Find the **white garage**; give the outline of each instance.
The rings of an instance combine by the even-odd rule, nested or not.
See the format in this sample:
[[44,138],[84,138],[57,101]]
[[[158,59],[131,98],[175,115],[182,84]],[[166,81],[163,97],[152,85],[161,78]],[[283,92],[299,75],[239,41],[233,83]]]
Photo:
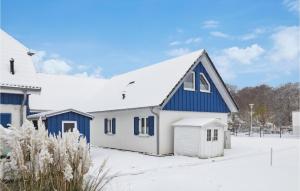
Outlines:
[[197,157],[202,158],[208,158],[220,156],[224,156],[224,127],[227,125],[223,123],[218,119],[214,118],[186,118],[173,123],[174,131],[174,155],[181,155]]

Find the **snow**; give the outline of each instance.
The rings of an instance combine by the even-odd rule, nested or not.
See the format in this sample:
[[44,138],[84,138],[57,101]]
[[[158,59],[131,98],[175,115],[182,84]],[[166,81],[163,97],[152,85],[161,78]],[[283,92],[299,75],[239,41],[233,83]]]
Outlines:
[[78,114],[92,118],[93,118],[93,116],[87,113],[82,112],[74,109],[64,109],[66,110],[62,110],[50,111],[42,112],[35,114],[29,115],[28,114],[27,119],[37,119],[41,118],[43,119],[53,116],[64,113],[71,112],[78,113]]
[[[95,173],[104,159],[108,159],[107,166],[110,170],[110,174],[118,174],[117,178],[113,179],[109,186],[110,190],[181,190],[230,191],[240,190],[247,191],[264,191],[268,190],[277,191],[287,190],[292,191],[296,191],[300,189],[299,181],[300,175],[300,139],[271,137],[266,138],[252,137],[232,137],[232,149],[226,150],[224,157],[213,158],[209,159],[200,159],[191,157],[179,156],[167,156],[161,157],[144,155],[139,153],[91,147],[91,154],[94,166],[90,171],[91,174]],[[270,149],[273,148],[273,166],[270,165]]]
[[[0,86],[11,87],[17,87],[24,88],[35,89],[39,90],[40,89],[38,81],[36,79],[36,74],[34,66],[31,57],[27,53],[29,49],[12,37],[5,32],[0,28]],[[14,60],[15,69],[15,73],[13,76],[10,72],[10,60],[12,57]]]
[[217,123],[222,126],[226,126],[226,124],[222,123],[221,120],[214,118],[185,118],[183,119],[182,119],[172,124],[172,126],[190,126],[199,127],[207,125],[213,123]]
[[[163,101],[198,58],[205,52],[202,49],[191,53],[146,67],[120,75],[115,76],[110,79],[102,79],[92,78],[61,75],[52,75],[38,74],[38,79],[42,84],[42,92],[40,96],[31,96],[30,108],[34,110],[52,110],[69,108],[73,108],[85,111],[101,111],[122,109],[157,106],[163,102]],[[126,98],[122,100],[122,93],[126,94]]]

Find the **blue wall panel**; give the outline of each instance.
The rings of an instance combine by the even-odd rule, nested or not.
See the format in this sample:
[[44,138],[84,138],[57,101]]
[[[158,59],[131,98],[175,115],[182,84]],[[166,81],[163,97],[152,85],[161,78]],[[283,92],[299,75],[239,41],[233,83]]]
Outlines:
[[61,114],[54,116],[52,116],[46,119],[46,123],[48,130],[50,134],[58,135],[58,133],[62,131],[62,121],[77,121],[77,127],[80,133],[84,135],[89,143],[90,141],[90,118],[73,112],[69,112]]
[[[6,104],[21,105],[23,100],[23,94],[16,94],[4,93],[0,93],[0,98],[1,104]],[[27,102],[24,104],[28,105],[28,96],[27,98]]]
[[[195,75],[195,91],[190,91],[184,90],[183,82],[179,88],[174,94],[164,107],[163,110],[180,111],[206,112],[219,112],[226,113],[230,112],[230,111],[219,92],[205,69],[200,62],[194,69]],[[209,93],[204,92],[200,92],[200,73],[203,73],[206,77],[210,84],[211,92]]]

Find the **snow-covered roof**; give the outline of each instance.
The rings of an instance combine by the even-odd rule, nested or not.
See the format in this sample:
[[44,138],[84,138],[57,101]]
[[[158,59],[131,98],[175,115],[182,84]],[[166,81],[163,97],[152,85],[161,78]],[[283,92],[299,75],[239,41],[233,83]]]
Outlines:
[[41,95],[30,95],[29,103],[31,110],[62,110],[66,108],[72,108],[83,111],[90,111],[90,106],[102,98],[97,96],[101,95],[101,91],[107,80],[103,79],[84,77],[65,75],[54,75],[38,73],[37,78],[42,87]]
[[[39,92],[41,88],[36,79],[36,74],[34,66],[32,59],[28,54],[29,49],[27,48],[21,43],[9,35],[0,28],[0,81],[1,91],[4,91],[4,89],[29,89],[34,91]],[[15,74],[14,75],[10,73],[10,60],[13,59],[14,61]]]
[[[38,74],[38,79],[42,86],[42,92],[40,96],[32,95],[30,99],[30,108],[34,110],[54,110],[68,108],[73,108],[88,112],[115,110],[148,107],[157,106],[161,106],[182,80],[186,74],[195,64],[199,62],[200,58],[205,62],[206,52],[203,49],[175,58],[168,60],[123,74],[115,76],[110,79],[102,79],[72,76],[56,75]],[[223,82],[218,76],[214,69],[210,69],[207,63],[205,66],[210,74],[215,83],[226,103],[228,104],[231,111],[235,111],[235,107],[234,102],[227,90]]]
[[[30,108],[34,110],[48,110],[68,108],[73,108],[88,112],[97,111],[116,110],[121,109],[136,108],[152,106],[158,106],[165,99],[175,86],[198,58],[203,54],[203,49],[195,52],[179,57],[123,74],[113,77],[110,79],[102,79],[82,77],[61,75],[38,74],[38,80],[42,87],[42,91],[40,95],[32,95],[30,99]],[[125,94],[125,99],[122,98],[122,94]]]
[[219,119],[215,118],[184,118],[180,120],[173,123],[172,126],[189,127],[202,127],[206,126],[210,124],[218,124],[220,126],[226,126],[226,124],[222,123],[223,122]]
[[86,116],[93,119],[95,117],[92,115],[78,110],[72,109],[64,109],[66,110],[62,110],[48,111],[42,112],[35,114],[34,114],[27,116],[27,119],[38,119],[40,118],[45,119],[49,117],[54,116],[65,113],[70,112],[72,112],[77,113],[81,115]]

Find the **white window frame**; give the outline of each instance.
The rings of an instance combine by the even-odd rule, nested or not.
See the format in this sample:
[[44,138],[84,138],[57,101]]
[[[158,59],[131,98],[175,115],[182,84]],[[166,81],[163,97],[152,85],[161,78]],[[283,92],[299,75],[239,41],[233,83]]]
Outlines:
[[[146,117],[140,117],[139,120],[139,136],[149,136],[149,127],[147,125],[148,118]],[[142,119],[146,120],[145,121],[145,125],[146,126],[142,127]],[[146,128],[144,130],[144,132],[142,132],[142,128]]]
[[105,134],[109,135],[113,135],[112,126],[112,118],[105,118],[107,121],[107,133]]
[[65,129],[64,124],[67,123],[73,123],[74,124],[74,128],[77,128],[77,121],[71,121],[65,120],[63,121],[62,122],[62,134],[65,133],[66,133],[64,127]]
[[[210,93],[211,91],[211,87],[209,82],[206,77],[204,73],[200,73],[199,80],[200,81],[199,86],[200,86],[199,89],[200,87],[200,92]],[[208,90],[205,90],[201,89],[201,76],[203,76],[208,85]]]
[[188,72],[187,76],[191,74],[193,75],[193,88],[191,88],[185,87],[185,82],[186,78],[183,83],[184,87],[184,90],[191,91],[195,91],[195,72],[193,71],[189,73]]

